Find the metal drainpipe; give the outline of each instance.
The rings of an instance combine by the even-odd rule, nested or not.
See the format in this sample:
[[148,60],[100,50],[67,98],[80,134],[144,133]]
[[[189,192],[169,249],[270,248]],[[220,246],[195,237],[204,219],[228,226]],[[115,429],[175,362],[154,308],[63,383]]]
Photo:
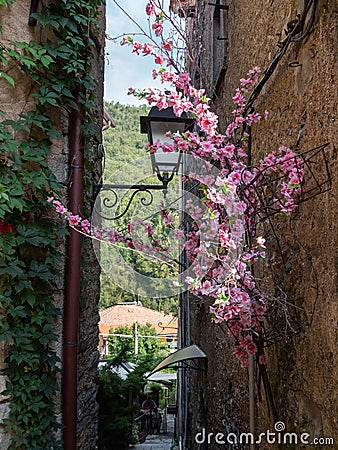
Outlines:
[[[70,227],[67,249],[66,272],[66,284],[64,308],[63,384],[62,388],[63,396],[63,421],[64,429],[63,434],[64,446],[64,450],[76,450],[77,442],[77,386],[78,350],[79,316],[80,282],[81,272],[80,268],[81,254],[81,234]],[[83,203],[83,190],[84,160],[83,151],[84,145],[82,131],[85,113],[84,106],[79,100],[79,90],[75,94],[75,101],[79,110],[73,109],[72,114],[70,128],[70,173],[69,196],[69,210],[74,214],[81,215]]]
[[[248,369],[249,375],[249,412],[250,428],[250,432],[253,437],[254,435],[254,439],[255,441],[255,376],[254,357],[250,353],[249,358],[249,365]],[[255,445],[254,441],[250,444],[250,450],[255,450]]]

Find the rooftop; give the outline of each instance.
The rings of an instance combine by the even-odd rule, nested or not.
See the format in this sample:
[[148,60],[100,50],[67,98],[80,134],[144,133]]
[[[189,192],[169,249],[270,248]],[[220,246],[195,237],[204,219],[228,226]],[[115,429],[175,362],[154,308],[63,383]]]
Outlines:
[[155,329],[158,334],[177,334],[178,323],[178,319],[172,315],[150,309],[143,306],[136,302],[125,302],[123,303],[118,303],[100,311],[100,316],[99,329],[102,334],[108,334],[110,329],[115,329],[121,326],[132,326],[136,322],[141,325],[151,324]]

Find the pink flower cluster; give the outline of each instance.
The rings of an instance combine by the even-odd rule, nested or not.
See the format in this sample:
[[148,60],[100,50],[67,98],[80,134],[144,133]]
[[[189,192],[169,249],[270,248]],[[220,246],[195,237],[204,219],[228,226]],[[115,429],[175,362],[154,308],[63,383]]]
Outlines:
[[[276,175],[278,194],[272,202],[281,202],[281,210],[289,215],[296,206],[294,198],[300,191],[304,175],[300,158],[287,147],[282,147],[276,152],[272,152],[262,160],[256,169],[249,168],[246,163],[248,144],[248,135],[244,130],[260,121],[262,117],[256,110],[244,115],[248,92],[258,81],[259,68],[255,67],[249,71],[246,78],[240,78],[240,86],[233,97],[235,107],[232,122],[227,126],[225,136],[217,133],[218,117],[212,111],[204,90],[192,87],[188,73],[175,73],[162,66],[172,67],[171,53],[174,41],[163,38],[164,15],[155,1],[150,0],[146,6],[146,15],[154,21],[150,27],[160,42],[156,44],[152,37],[152,43],[142,44],[131,37],[124,37],[121,44],[130,46],[136,55],[153,56],[155,64],[161,66],[152,71],[153,79],[159,78],[163,84],[169,83],[173,90],[141,89],[130,88],[129,93],[140,99],[145,99],[149,105],[155,105],[161,110],[171,107],[178,118],[185,112],[195,118],[197,131],[169,134],[170,142],[147,144],[146,149],[152,153],[160,149],[165,152],[188,152],[197,159],[202,159],[210,165],[215,164],[220,168],[219,175],[189,173],[186,178],[200,182],[200,188],[204,195],[201,207],[188,202],[187,209],[193,218],[189,232],[185,233],[181,230],[174,230],[175,235],[183,244],[194,275],[186,278],[186,283],[191,292],[214,298],[214,303],[210,310],[212,318],[216,323],[226,322],[230,336],[236,341],[234,353],[244,368],[249,364],[249,355],[257,355],[256,337],[261,331],[267,307],[266,300],[257,285],[252,270],[253,265],[265,258],[265,238],[255,235],[257,211],[260,206],[256,192],[266,176]],[[60,202],[52,198],[48,199],[60,214],[68,220],[69,224],[85,234],[95,238],[142,251],[169,251],[156,239],[151,224],[144,223],[129,224],[126,236],[112,229],[105,230],[91,229],[88,221],[68,212]],[[133,240],[132,235],[135,225],[142,226],[151,243],[146,244]],[[167,228],[174,229],[174,219],[162,204],[160,214]],[[246,233],[254,244],[247,246],[243,244]],[[259,355],[258,362],[265,364],[265,355]]]
[[[161,65],[166,62],[168,63],[168,58],[160,52],[160,53],[155,52],[157,48],[152,44],[146,43],[143,44],[135,40],[131,37],[124,37],[121,41],[121,45],[129,44],[132,48],[132,52],[138,55],[142,54],[143,56],[152,55],[154,56],[154,60],[155,64]],[[172,42],[164,41],[163,43],[162,50],[169,51],[172,47]]]
[[[136,224],[132,223],[128,223],[125,235],[112,228],[106,228],[92,227],[89,220],[83,218],[68,211],[64,205],[53,197],[48,198],[48,202],[52,204],[57,212],[68,222],[69,226],[75,229],[85,235],[100,241],[130,249],[134,249],[141,253],[148,254],[152,254],[158,252],[168,252],[169,248],[161,244],[159,240],[154,237],[154,231],[152,225],[144,221],[138,221]],[[132,234],[136,225],[141,226],[148,238],[147,242],[136,239]],[[168,227],[172,219],[167,213],[167,217],[165,221]]]
[[[217,115],[210,110],[209,100],[205,95],[204,89],[197,90],[190,85],[190,79],[188,74],[184,73],[178,75],[167,71],[163,67],[158,71],[153,69],[153,78],[161,77],[162,83],[170,83],[176,89],[173,91],[161,91],[157,89],[139,90],[133,89],[132,94],[138,98],[147,100],[149,105],[156,105],[160,110],[172,107],[176,116],[180,117],[183,112],[189,113],[195,118],[200,130],[210,136],[215,136],[217,131],[218,119]],[[161,58],[161,63],[165,62]]]
[[304,173],[303,160],[296,155],[292,150],[282,145],[276,152],[274,151],[265,157],[260,163],[260,168],[264,175],[268,175],[275,174],[277,179],[281,181],[281,187],[280,192],[282,196],[282,200],[278,199],[274,199],[274,203],[278,203],[281,208],[281,211],[289,215],[297,206],[295,199],[298,193],[300,193],[304,178]]
[[174,219],[172,215],[170,213],[168,209],[163,206],[162,207],[159,212],[162,219],[164,223],[167,228],[174,228]]

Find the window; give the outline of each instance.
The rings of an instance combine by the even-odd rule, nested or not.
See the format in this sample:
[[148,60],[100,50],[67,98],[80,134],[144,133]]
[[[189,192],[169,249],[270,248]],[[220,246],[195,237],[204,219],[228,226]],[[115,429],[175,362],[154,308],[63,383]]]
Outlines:
[[227,46],[228,42],[227,27],[227,18],[228,8],[224,0],[216,0],[216,2],[211,4],[213,9],[212,24],[212,40],[211,44],[212,48],[211,81],[212,84],[211,91],[214,96],[218,95],[221,84],[224,78],[227,66]]

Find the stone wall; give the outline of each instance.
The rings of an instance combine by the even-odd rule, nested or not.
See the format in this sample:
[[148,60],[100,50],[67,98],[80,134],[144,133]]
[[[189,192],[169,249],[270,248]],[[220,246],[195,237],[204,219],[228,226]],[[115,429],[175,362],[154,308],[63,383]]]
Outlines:
[[[98,407],[96,401],[96,393],[98,380],[97,369],[99,356],[97,348],[98,342],[98,304],[100,288],[99,283],[99,277],[100,269],[93,250],[90,240],[84,240],[82,258],[82,279],[80,315],[78,371],[78,448],[82,450],[92,450],[96,449],[97,431],[97,419]],[[98,82],[96,89],[96,99],[95,120],[94,124],[96,137],[93,148],[86,150],[87,161],[85,169],[86,185],[85,190],[87,197],[86,209],[85,213],[90,217],[90,209],[91,183],[98,180],[101,172],[101,162],[98,145],[102,142],[103,89],[104,42],[105,20],[105,9],[102,7],[100,15],[100,30],[95,43],[92,74]],[[30,4],[29,0],[16,0],[12,6],[8,8],[0,7],[0,25],[2,25],[1,43],[5,45],[12,41],[28,41],[33,40],[40,43],[45,38],[44,33],[38,23],[36,27],[28,27]],[[15,119],[18,114],[29,110],[34,105],[30,96],[31,90],[31,82],[13,64],[8,72],[15,80],[15,89],[0,78],[0,108],[6,112],[8,118]],[[63,137],[54,140],[48,163],[58,180],[63,185],[64,203],[67,199],[69,168],[69,115],[65,110],[61,111],[54,108],[51,113]],[[55,303],[62,311],[63,307],[65,286],[64,279],[65,258],[60,264],[59,277],[57,281],[57,292],[53,292]],[[0,448],[6,450],[10,439],[1,432],[1,422],[9,410],[9,399],[0,396]],[[55,325],[58,338],[56,349],[58,355],[62,361],[62,317]],[[1,371],[4,367],[4,360],[7,349],[0,343],[0,390],[2,391],[5,385],[5,380]],[[61,388],[61,373],[59,377],[60,389],[60,396],[56,400],[57,415],[62,421]],[[60,252],[65,254],[66,242],[62,241],[59,247]]]
[[[97,369],[99,360],[98,343],[98,328],[99,318],[98,305],[100,294],[100,282],[99,277],[100,267],[96,258],[92,242],[86,238],[83,243],[82,258],[82,280],[80,306],[79,352],[78,361],[78,405],[77,446],[79,450],[92,450],[96,449],[98,420],[98,405],[96,401],[96,396],[98,384],[98,374]],[[95,90],[96,102],[94,114],[95,118],[95,128],[96,142],[91,150],[86,153],[87,160],[86,184],[86,215],[90,216],[91,210],[91,183],[99,180],[101,173],[101,164],[99,144],[102,144],[103,104],[103,92],[105,33],[105,7],[100,7],[99,28],[96,33],[95,45],[93,49],[93,59],[92,74],[98,83]]]
[[[256,373],[256,433],[274,429],[275,420],[285,422],[286,431],[305,432],[317,437],[334,437],[337,446],[338,439],[337,430],[338,404],[337,391],[337,298],[337,179],[333,176],[331,189],[301,205],[289,220],[278,216],[273,219],[275,236],[268,225],[262,224],[261,230],[267,239],[267,263],[260,275],[264,288],[270,295],[279,298],[272,303],[267,332],[273,337],[267,348],[267,377],[262,373]],[[304,39],[291,44],[254,104],[257,112],[269,111],[268,120],[252,127],[252,149],[253,165],[261,157],[282,145],[289,146],[299,153],[328,142],[328,165],[333,175],[337,170],[337,26],[338,7],[336,2],[318,1],[313,31]],[[213,108],[220,116],[220,130],[224,132],[233,108],[232,97],[241,77],[252,67],[258,65],[263,71],[268,67],[296,17],[304,9],[303,0],[244,1],[215,1],[223,6],[223,35],[213,33],[212,21],[215,17],[215,7],[203,1],[196,1],[193,44],[196,54],[196,67],[190,67],[196,83],[206,86],[208,93],[213,99]],[[231,351],[231,345],[218,327],[210,323],[206,303],[192,306],[192,336],[209,356],[208,377],[196,376],[192,391],[192,411],[198,410],[201,380],[203,380],[208,428],[210,432],[248,432],[248,379],[246,371],[238,368]],[[318,158],[311,164],[320,179],[326,176],[324,160]],[[214,58],[223,53],[223,69],[216,77],[212,69],[215,65]],[[271,392],[263,386],[262,375],[270,384]],[[192,425],[196,430],[197,416],[192,412]],[[196,443],[190,441],[190,449],[199,448]],[[207,448],[216,449],[217,445],[211,443]],[[224,46],[221,53],[214,45]]]

